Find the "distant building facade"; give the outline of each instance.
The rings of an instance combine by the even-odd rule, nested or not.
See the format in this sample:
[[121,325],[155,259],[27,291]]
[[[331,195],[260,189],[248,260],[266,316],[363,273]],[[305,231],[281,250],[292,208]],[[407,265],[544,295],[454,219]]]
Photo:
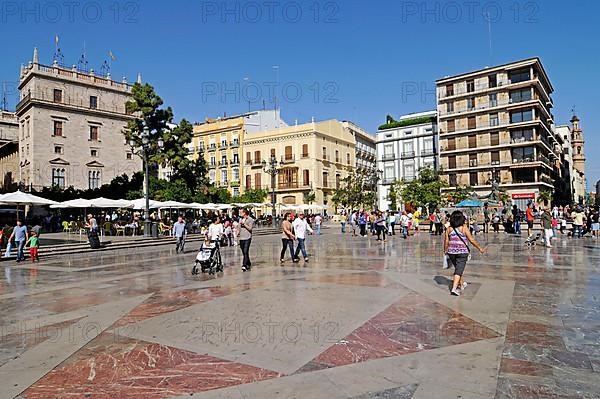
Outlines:
[[399,127],[392,127],[381,129],[377,132],[376,140],[377,144],[377,169],[383,172],[378,187],[378,207],[382,210],[388,210],[391,206],[391,202],[388,197],[391,184],[398,180],[411,181],[417,177],[420,170],[424,168],[438,169],[439,165],[437,111],[426,111],[402,116],[397,123]]
[[535,200],[541,191],[559,191],[562,186],[561,180],[560,155],[562,151],[562,139],[553,131],[552,99],[553,87],[540,60],[536,57],[493,67],[444,78],[437,81],[437,105],[440,134],[440,164],[443,177],[449,185],[448,192],[460,187],[471,186],[478,195],[487,195],[492,191],[492,181],[498,182],[501,189],[505,190],[514,203],[524,208],[528,201]]
[[50,186],[65,188],[72,186],[78,189],[93,189],[110,182],[114,177],[125,173],[129,175],[141,170],[141,160],[133,154],[123,134],[126,124],[135,117],[126,112],[125,105],[130,98],[131,87],[126,81],[116,82],[109,77],[96,76],[94,71],[79,71],[75,66],[70,69],[61,66],[55,61],[50,67],[39,62],[37,49],[35,49],[33,59],[28,65],[21,67],[19,88],[21,99],[16,108],[19,130],[19,180],[24,186],[38,189]]
[[0,179],[1,191],[13,191],[17,188],[19,180],[19,163],[18,142],[19,126],[17,118],[14,113],[5,111],[0,111]]
[[581,204],[585,203],[586,193],[585,161],[586,161],[584,147],[585,141],[583,135],[583,131],[581,128],[579,118],[574,114],[570,122],[571,122],[571,134],[572,156],[573,161],[572,174],[573,198],[574,202]]

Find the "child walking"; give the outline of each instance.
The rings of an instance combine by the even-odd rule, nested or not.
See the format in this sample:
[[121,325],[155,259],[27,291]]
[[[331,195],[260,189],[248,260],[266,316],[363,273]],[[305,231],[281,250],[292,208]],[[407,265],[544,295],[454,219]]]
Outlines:
[[32,231],[31,235],[26,244],[26,246],[29,246],[30,256],[32,262],[39,261],[38,255],[39,243],[39,239],[36,232]]

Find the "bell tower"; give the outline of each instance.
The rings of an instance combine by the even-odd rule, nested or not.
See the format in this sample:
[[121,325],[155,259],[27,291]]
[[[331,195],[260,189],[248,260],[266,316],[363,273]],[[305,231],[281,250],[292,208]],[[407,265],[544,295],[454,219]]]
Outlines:
[[571,139],[573,158],[573,166],[581,175],[585,174],[585,159],[584,146],[585,142],[583,136],[583,132],[580,126],[580,122],[579,118],[575,114],[570,121],[572,125],[571,130]]

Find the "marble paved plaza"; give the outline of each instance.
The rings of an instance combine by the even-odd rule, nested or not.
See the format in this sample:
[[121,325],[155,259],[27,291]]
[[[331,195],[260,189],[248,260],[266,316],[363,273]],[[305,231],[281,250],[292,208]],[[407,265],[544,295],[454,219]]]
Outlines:
[[225,274],[216,277],[190,275],[196,244],[188,245],[186,254],[175,255],[174,245],[47,258],[35,266],[2,261],[0,283],[0,398],[386,398],[453,399],[600,398],[600,244],[590,239],[581,240],[559,239],[552,249],[523,247],[523,238],[503,235],[477,236],[489,248],[486,256],[475,255],[464,275],[470,284],[461,297],[451,297],[447,289],[451,272],[442,269],[442,241],[424,232],[405,240],[397,236],[384,243],[340,233],[331,227],[321,237],[309,237],[310,264],[279,263],[280,236],[256,237],[252,249],[254,268],[250,273],[241,273],[239,248],[223,248]]

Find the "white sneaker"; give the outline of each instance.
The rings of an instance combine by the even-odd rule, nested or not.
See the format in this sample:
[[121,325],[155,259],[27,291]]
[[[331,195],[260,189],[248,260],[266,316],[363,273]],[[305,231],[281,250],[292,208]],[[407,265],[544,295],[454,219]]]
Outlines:
[[462,290],[466,289],[468,285],[469,284],[465,281],[463,281],[463,283],[461,287],[459,288]]
[[460,296],[461,294],[460,290],[457,288],[458,289],[454,289],[451,291],[451,295],[456,296]]

